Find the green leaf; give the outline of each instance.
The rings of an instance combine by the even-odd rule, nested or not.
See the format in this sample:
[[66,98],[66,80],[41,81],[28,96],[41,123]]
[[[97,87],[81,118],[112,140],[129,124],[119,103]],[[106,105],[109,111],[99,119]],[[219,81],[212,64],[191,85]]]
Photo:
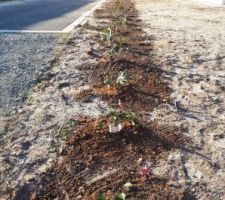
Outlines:
[[99,195],[98,200],[107,200],[106,196],[105,196],[103,193]]
[[122,193],[118,195],[115,200],[125,200],[126,195],[124,194],[126,193]]

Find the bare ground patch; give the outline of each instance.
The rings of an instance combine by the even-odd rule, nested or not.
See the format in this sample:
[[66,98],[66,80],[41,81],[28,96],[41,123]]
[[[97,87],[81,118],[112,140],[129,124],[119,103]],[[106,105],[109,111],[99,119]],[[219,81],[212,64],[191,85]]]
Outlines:
[[145,24],[144,30],[155,39],[153,47],[153,53],[159,62],[164,75],[172,91],[171,96],[170,103],[156,108],[152,114],[152,119],[160,120],[162,124],[172,124],[177,125],[184,134],[191,137],[195,148],[195,152],[179,151],[175,151],[168,156],[168,160],[173,162],[169,165],[164,165],[166,160],[162,160],[158,167],[158,172],[175,178],[177,186],[182,185],[190,186],[192,193],[195,194],[197,199],[224,199],[225,176],[224,165],[224,149],[225,145],[224,140],[224,118],[225,114],[224,93],[225,74],[224,46],[224,7],[211,7],[187,1],[157,1],[135,0],[137,10],[139,11],[140,18]]

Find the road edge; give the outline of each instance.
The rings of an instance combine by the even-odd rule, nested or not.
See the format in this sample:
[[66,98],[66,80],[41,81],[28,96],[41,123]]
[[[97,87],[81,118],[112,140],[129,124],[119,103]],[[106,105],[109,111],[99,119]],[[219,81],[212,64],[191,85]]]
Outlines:
[[106,0],[100,0],[94,7],[82,15],[77,19],[69,25],[62,30],[62,32],[66,33],[70,32],[76,27],[80,25],[82,26],[83,25],[87,22],[88,18],[91,14],[93,14],[94,11],[102,6],[104,2],[105,4]]

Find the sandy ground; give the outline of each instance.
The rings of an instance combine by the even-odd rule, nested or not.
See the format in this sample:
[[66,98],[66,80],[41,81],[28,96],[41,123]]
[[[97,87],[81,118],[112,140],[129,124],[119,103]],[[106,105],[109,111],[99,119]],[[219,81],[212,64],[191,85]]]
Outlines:
[[171,96],[172,99],[170,105],[162,106],[156,109],[152,114],[152,118],[165,124],[175,125],[179,126],[182,133],[192,138],[195,151],[190,151],[180,150],[172,153],[168,156],[168,160],[164,160],[155,168],[154,172],[167,177],[171,177],[174,181],[170,182],[176,188],[181,186],[190,187],[193,195],[197,199],[207,199],[214,200],[225,199],[225,195],[224,191],[225,185],[225,110],[225,39],[224,35],[225,31],[225,7],[212,7],[187,1],[175,0],[162,1],[156,0],[134,0],[144,24],[145,31],[154,37],[154,55],[164,72],[164,77],[168,82],[172,91]]

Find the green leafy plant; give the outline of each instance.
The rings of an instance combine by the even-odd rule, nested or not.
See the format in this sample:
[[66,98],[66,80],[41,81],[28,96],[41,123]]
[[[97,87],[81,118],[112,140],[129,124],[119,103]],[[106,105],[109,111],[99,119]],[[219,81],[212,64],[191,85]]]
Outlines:
[[105,86],[106,85],[112,85],[112,81],[107,78],[105,78],[103,82]]
[[77,126],[78,122],[77,124],[77,121],[76,121],[72,119],[68,121],[68,123],[69,127],[73,128],[73,127]]
[[113,120],[116,122],[128,121],[135,122],[137,119],[137,115],[136,117],[135,113],[131,112],[121,111],[112,111],[110,114],[111,117],[112,115]]
[[121,46],[123,46],[127,44],[128,42],[128,38],[124,36],[118,36],[116,39],[117,43]]
[[117,200],[125,200],[126,196],[125,193],[121,193],[114,199]]
[[112,40],[112,45],[110,51],[111,54],[114,54],[120,51],[128,42],[128,38],[126,37],[117,36],[117,37],[113,42]]
[[111,49],[110,50],[110,54],[113,54],[111,55],[115,54],[120,51],[122,47],[120,43],[115,42],[114,44],[113,42]]
[[128,75],[127,70],[123,70],[125,71],[120,72],[119,76],[117,77],[116,84],[123,85],[127,83],[128,83],[129,79]]
[[105,123],[101,122],[99,124],[99,129],[103,129],[104,128],[104,124]]
[[98,200],[108,200],[108,199],[103,193],[99,195]]
[[60,130],[58,136],[64,140],[66,140],[68,136],[69,132],[70,131],[66,128],[64,128]]

